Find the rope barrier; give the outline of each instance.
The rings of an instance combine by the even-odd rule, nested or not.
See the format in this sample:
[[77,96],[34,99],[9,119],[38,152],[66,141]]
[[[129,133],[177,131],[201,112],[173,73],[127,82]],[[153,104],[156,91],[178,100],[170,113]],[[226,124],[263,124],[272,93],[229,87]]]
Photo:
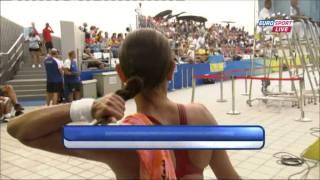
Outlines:
[[[229,74],[241,72],[247,72],[251,70],[251,68],[242,68],[244,69],[231,70],[229,71],[221,72],[221,74]],[[271,68],[269,69],[278,68],[281,66],[263,66],[254,68],[252,69],[254,70],[264,69]],[[287,68],[295,68],[293,67],[298,68],[302,68],[302,65],[298,65],[294,66],[290,66]]]
[[[267,80],[274,81],[272,80],[283,81],[290,81],[303,79],[299,77],[284,78],[280,78],[264,77],[260,77],[244,76],[234,76],[235,79],[244,79],[261,80]],[[233,76],[225,76],[217,75],[209,74],[211,75],[206,75],[194,76],[195,79],[229,79]]]

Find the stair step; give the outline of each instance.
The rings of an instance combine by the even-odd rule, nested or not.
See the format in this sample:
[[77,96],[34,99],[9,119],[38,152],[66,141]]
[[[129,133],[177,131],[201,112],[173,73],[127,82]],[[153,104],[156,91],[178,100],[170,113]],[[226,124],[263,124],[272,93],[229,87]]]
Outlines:
[[39,71],[34,71],[36,72],[32,71],[20,71],[16,74],[19,75],[44,75],[45,77],[46,73],[45,72]]
[[20,71],[26,71],[41,72],[45,72],[45,68],[33,68],[22,66],[24,67],[21,67]]
[[9,84],[13,86],[18,85],[45,85],[46,83],[46,79],[42,78],[40,79],[21,79],[11,80],[7,82]]
[[32,85],[34,84],[28,85],[30,84],[24,85],[15,85],[13,86],[14,90],[18,91],[19,90],[27,90],[42,89],[46,89],[46,83],[42,84],[38,84]]
[[13,78],[16,79],[35,79],[46,78],[46,75],[44,74],[30,74],[26,75],[17,75]]
[[18,97],[22,95],[37,95],[41,94],[46,93],[46,89],[35,89],[33,90],[16,90],[16,93]]
[[22,69],[20,70],[23,71],[40,71],[45,72],[45,69],[43,65],[42,68],[33,68],[30,66],[23,65]]
[[24,100],[45,100],[46,98],[46,94],[44,93],[36,95],[24,95],[18,96],[18,99],[19,101]]

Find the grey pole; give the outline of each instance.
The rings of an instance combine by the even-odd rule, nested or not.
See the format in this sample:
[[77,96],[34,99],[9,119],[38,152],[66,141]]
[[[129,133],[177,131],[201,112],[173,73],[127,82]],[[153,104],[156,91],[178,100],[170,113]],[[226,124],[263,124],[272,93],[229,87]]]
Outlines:
[[238,115],[241,113],[237,111],[235,109],[235,83],[234,76],[232,76],[232,110],[226,113],[229,115]]
[[[280,78],[284,77],[282,76],[283,74],[282,70],[283,66],[283,60],[281,57],[279,60],[279,78]],[[279,88],[278,86],[279,90],[278,88],[280,94],[282,91],[282,82],[280,79],[279,81],[278,84],[279,82]]]
[[222,102],[226,102],[228,101],[224,99],[223,96],[223,73],[222,71],[220,78],[220,99],[217,100],[217,102],[224,103]]
[[184,88],[184,77],[183,66],[181,66],[181,77],[182,81],[181,79],[182,84],[182,88]]
[[[240,95],[247,96],[249,95],[247,91],[247,79],[245,79],[245,92]],[[245,77],[248,77],[248,74],[246,70],[246,74]]]
[[296,121],[306,122],[308,122],[313,121],[309,118],[305,117],[304,106],[304,98],[303,94],[304,82],[303,83],[304,79],[302,77],[299,82],[300,86],[300,105],[301,117]]
[[[175,75],[176,71],[174,69],[172,80],[173,87],[172,90],[173,92],[175,89],[175,82],[174,78],[175,80]],[[176,68],[176,67],[175,66],[175,68]]]
[[194,101],[195,91],[196,81],[194,77],[194,70],[192,67],[192,90],[191,103],[195,102]]
[[189,79],[188,75],[189,73],[188,74],[189,70],[190,69],[186,68],[186,77],[187,89],[189,87],[188,82],[189,82],[188,78]]

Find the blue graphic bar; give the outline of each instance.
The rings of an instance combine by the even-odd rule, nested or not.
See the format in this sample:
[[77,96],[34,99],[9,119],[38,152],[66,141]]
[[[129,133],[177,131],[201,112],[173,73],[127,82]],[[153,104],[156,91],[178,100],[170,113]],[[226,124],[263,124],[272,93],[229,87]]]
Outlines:
[[275,22],[275,20],[260,20],[259,19],[258,26],[273,26]]
[[264,129],[260,126],[134,126],[121,125],[117,126],[64,126],[64,144],[66,148],[74,148],[81,149],[85,148],[124,149],[261,149],[264,145],[265,134]]

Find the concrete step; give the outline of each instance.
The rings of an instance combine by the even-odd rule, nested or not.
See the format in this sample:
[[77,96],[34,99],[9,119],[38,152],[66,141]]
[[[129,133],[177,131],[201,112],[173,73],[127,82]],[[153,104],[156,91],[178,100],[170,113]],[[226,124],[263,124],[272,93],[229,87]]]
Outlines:
[[46,74],[27,74],[25,75],[17,75],[13,78],[16,79],[37,79],[46,78]]
[[8,81],[7,83],[13,86],[18,85],[46,85],[46,80],[45,78],[41,78],[39,79],[17,79]]
[[21,71],[41,71],[45,72],[45,69],[43,65],[41,68],[35,67],[37,68],[32,68],[31,64],[30,66],[24,65],[23,64]]
[[46,89],[35,89],[33,90],[16,90],[16,93],[18,97],[25,95],[35,95],[44,94],[46,93]]
[[18,91],[19,90],[29,90],[42,89],[46,89],[46,83],[42,84],[30,85],[15,85],[13,86],[14,90]]
[[46,94],[44,93],[36,95],[24,95],[18,96],[18,99],[19,101],[24,100],[46,100]]
[[38,74],[42,75],[40,74],[45,75],[46,75],[46,72],[44,71],[20,71],[16,74],[19,75],[34,75],[32,74],[36,75],[40,75]]

